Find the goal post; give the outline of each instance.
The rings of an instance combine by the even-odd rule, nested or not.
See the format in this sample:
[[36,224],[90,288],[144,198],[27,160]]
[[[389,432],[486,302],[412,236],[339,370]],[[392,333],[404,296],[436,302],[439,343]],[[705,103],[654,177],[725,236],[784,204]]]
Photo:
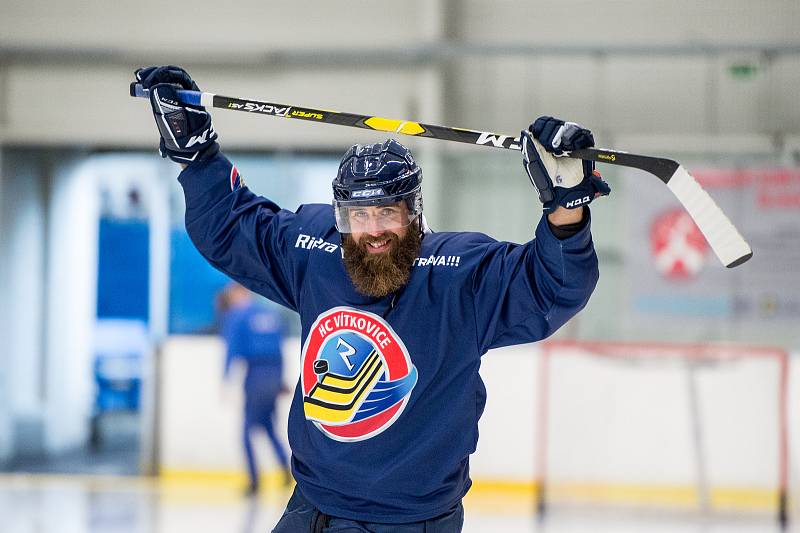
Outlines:
[[637,504],[683,508],[692,507],[704,513],[725,509],[768,509],[775,512],[781,526],[786,527],[789,461],[787,408],[788,352],[778,348],[720,344],[703,344],[551,341],[542,343],[537,393],[535,474],[538,514],[543,517],[552,501]]

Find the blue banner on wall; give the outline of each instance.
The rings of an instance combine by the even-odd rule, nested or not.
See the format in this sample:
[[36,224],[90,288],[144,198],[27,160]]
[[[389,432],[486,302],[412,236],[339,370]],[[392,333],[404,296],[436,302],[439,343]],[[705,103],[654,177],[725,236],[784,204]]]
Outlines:
[[117,318],[138,319],[147,323],[149,315],[149,229],[146,221],[136,220],[123,220],[108,218],[101,218],[99,224],[98,257],[97,318]]
[[211,333],[216,331],[216,322],[214,300],[217,293],[229,282],[229,278],[212,267],[195,248],[183,227],[172,229],[171,235],[169,334]]

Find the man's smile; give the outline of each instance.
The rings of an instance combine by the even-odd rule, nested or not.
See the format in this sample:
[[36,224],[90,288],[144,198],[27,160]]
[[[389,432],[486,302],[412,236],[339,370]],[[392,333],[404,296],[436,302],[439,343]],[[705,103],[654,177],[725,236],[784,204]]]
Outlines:
[[385,252],[389,250],[391,246],[391,239],[387,237],[379,240],[366,242],[367,246],[366,247],[368,252],[373,254],[377,253],[381,253]]

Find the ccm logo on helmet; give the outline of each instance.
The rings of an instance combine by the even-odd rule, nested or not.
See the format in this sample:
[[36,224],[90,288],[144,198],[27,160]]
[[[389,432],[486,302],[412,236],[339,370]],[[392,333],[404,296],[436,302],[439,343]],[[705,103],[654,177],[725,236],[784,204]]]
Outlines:
[[355,191],[352,194],[351,198],[367,198],[384,195],[383,189],[379,188],[373,189],[367,189]]

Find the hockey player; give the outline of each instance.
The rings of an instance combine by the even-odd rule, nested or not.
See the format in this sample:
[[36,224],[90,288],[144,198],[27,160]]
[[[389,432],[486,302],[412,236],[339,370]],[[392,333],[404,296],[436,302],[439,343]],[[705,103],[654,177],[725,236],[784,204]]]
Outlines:
[[489,349],[545,339],[585,306],[598,278],[597,260],[591,238],[588,202],[611,191],[589,163],[554,156],[593,145],[591,133],[578,125],[543,116],[522,133],[524,165],[544,204],[544,213],[532,240],[522,245],[497,241],[480,233],[431,233],[422,215],[422,171],[406,148],[394,140],[348,149],[333,181],[333,205],[302,205],[293,213],[249,191],[231,162],[219,150],[209,114],[203,108],[180,105],[175,97],[175,87],[199,90],[186,72],[177,67],[150,67],[136,72],[136,78],[151,93],[151,103],[161,136],[160,152],[185,167],[179,177],[186,199],[186,228],[196,247],[211,264],[250,289],[299,313],[302,327],[302,365],[289,416],[292,473],[298,484],[274,532],[347,531],[459,532],[463,523],[462,498],[470,488],[469,455],[475,451],[486,392],[478,372],[481,358]]
[[277,399],[283,388],[283,361],[282,346],[284,325],[279,314],[256,303],[250,291],[236,283],[229,283],[222,294],[226,306],[221,318],[221,333],[226,345],[226,357],[224,367],[224,377],[229,378],[231,368],[235,361],[243,363],[246,369],[244,384],[243,447],[245,455],[249,483],[246,494],[250,496],[258,493],[260,484],[258,467],[252,444],[252,432],[257,429],[264,430],[280,465],[284,483],[288,485],[291,481],[288,469],[288,460],[284,447],[274,431],[274,416]]

